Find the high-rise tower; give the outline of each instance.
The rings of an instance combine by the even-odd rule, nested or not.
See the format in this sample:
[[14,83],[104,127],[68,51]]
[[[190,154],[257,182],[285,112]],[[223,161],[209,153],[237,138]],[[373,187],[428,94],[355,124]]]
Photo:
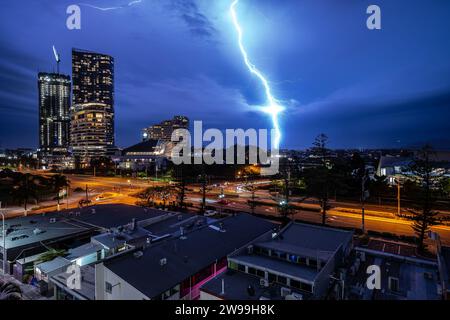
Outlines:
[[90,159],[106,155],[108,149],[114,147],[114,58],[108,55],[77,49],[72,49],[72,76],[73,90],[71,114],[72,114],[71,129],[71,145],[75,156],[79,156],[82,161],[86,162]]
[[38,80],[39,102],[39,150],[42,156],[49,156],[58,153],[66,153],[69,146],[70,111],[70,91],[71,85],[69,76],[56,73],[38,73]]

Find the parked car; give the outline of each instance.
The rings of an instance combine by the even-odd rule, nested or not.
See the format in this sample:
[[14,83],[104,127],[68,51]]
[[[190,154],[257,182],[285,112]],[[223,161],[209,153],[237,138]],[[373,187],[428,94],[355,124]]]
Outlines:
[[204,216],[213,216],[217,214],[218,214],[218,212],[214,210],[206,210],[204,214]]

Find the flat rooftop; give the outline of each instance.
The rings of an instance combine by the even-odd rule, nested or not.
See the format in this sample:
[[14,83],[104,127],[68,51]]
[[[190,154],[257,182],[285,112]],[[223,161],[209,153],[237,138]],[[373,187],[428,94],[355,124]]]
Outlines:
[[[63,211],[14,218],[5,220],[5,228],[10,231],[6,237],[6,248],[8,249],[25,246],[44,241],[76,235],[85,232],[122,226],[129,224],[133,218],[138,222],[167,214],[167,212],[159,210],[126,205],[97,205],[79,209],[61,210]],[[0,236],[0,248],[3,244],[3,238]],[[54,219],[55,223],[50,221]]]
[[[357,272],[346,280],[350,288],[351,295],[350,299],[379,300],[438,300],[442,297],[438,295],[437,286],[439,282],[437,267],[427,260],[416,259],[416,258],[408,260],[401,256],[387,256],[383,254],[371,253],[365,253],[366,259],[360,266]],[[366,283],[367,277],[366,270],[369,265],[379,265],[381,273],[381,290],[371,290],[367,288]],[[398,289],[389,288],[389,278],[394,278],[398,279]]]
[[72,294],[77,295],[77,296],[87,300],[95,300],[95,267],[87,265],[80,268],[81,276],[81,282],[80,289],[69,289],[67,286],[67,281],[71,274],[64,272],[62,272],[56,275],[51,277],[51,281],[58,286],[67,290]]
[[[274,300],[285,300],[281,295],[281,289],[283,286],[277,284],[273,284],[268,287],[261,286],[260,279],[259,277],[228,269],[228,270],[215,277],[203,285],[202,285],[201,290],[218,298],[226,300],[261,300],[265,299]],[[254,289],[254,293],[250,294],[248,287],[250,286]],[[305,294],[292,290],[292,291],[305,297]],[[222,281],[224,286],[224,290],[222,293]]]
[[[153,245],[145,249],[142,256],[137,258],[132,255],[124,255],[104,262],[104,266],[109,269],[148,297],[152,298],[171,288],[220,259],[254,240],[261,235],[274,229],[275,225],[268,221],[244,213],[229,217],[211,225],[201,227],[179,238],[173,238]],[[165,258],[167,262],[164,266],[160,264],[160,260]]]
[[173,214],[165,219],[158,222],[153,223],[142,228],[148,231],[152,234],[156,236],[162,236],[166,234],[173,234],[180,235],[180,228],[183,227],[184,232],[190,232],[195,229],[205,225],[214,221],[213,219],[189,213],[176,213],[178,214]]
[[264,242],[256,243],[255,245],[275,250],[279,250],[288,253],[315,258],[318,256],[322,258],[327,258],[333,254],[342,244],[347,244],[351,242],[353,234],[352,232],[343,230],[326,227],[300,223],[291,223],[274,239]]

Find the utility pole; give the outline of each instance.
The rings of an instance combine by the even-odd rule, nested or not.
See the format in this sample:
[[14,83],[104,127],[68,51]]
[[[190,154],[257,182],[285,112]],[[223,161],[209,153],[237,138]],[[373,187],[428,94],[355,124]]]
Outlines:
[[70,208],[69,207],[69,186],[66,186],[66,209]]
[[361,194],[362,215],[362,232],[364,235],[365,231],[365,183],[367,178],[365,172],[363,178],[362,176]]

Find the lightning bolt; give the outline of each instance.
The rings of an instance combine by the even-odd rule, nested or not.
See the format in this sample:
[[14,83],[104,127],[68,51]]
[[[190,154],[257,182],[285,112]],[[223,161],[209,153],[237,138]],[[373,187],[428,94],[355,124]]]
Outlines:
[[250,72],[260,80],[264,88],[267,101],[267,106],[263,107],[262,111],[270,115],[272,120],[273,126],[275,130],[275,134],[273,144],[276,149],[278,150],[281,139],[281,133],[278,116],[284,109],[284,107],[278,103],[276,98],[272,94],[270,86],[268,81],[259,69],[255,65],[251,63],[245,48],[243,44],[243,32],[238,20],[236,12],[236,7],[240,0],[234,0],[230,7],[230,14],[232,18],[233,24],[235,28],[238,35],[238,41],[239,47],[245,63]]
[[132,6],[134,5],[142,2],[142,0],[135,0],[133,1],[132,1],[127,4],[122,5],[113,7],[100,7],[89,4],[84,3],[80,3],[81,6],[85,6],[88,7],[102,11],[107,11],[121,9]]

